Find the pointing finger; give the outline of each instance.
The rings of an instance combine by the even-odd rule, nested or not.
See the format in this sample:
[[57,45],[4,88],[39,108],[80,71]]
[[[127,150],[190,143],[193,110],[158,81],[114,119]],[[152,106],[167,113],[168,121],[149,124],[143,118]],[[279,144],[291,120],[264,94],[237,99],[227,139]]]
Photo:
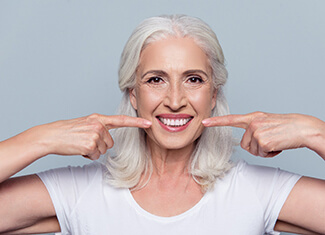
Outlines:
[[123,127],[133,127],[144,128],[148,128],[150,127],[152,123],[151,122],[147,120],[142,118],[134,117],[124,115],[106,116],[102,115],[101,114],[100,119],[105,126],[109,129],[113,129]]
[[202,121],[203,125],[207,127],[218,126],[229,126],[236,127],[240,128],[247,129],[253,118],[253,114],[251,113],[252,114],[238,115],[229,115],[214,117],[209,118],[205,119]]

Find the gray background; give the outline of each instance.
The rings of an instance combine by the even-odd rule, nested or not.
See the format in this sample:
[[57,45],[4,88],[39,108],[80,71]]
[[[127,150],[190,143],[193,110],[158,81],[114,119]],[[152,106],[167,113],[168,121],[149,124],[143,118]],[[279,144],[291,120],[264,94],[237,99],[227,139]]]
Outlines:
[[[325,120],[324,98],[325,76],[324,64],[325,58],[325,1],[309,0],[236,1],[232,0],[222,1],[167,0],[141,1],[122,0],[116,1],[69,1],[47,0],[33,1],[0,0],[0,141],[8,138],[32,126],[61,119],[69,119],[93,113],[114,114],[121,96],[117,83],[117,70],[120,54],[127,39],[136,25],[145,18],[162,14],[181,13],[199,17],[208,23],[216,33],[225,52],[229,77],[226,93],[232,113],[247,113],[255,111],[262,111],[280,113],[303,113],[313,115]],[[251,156],[238,147],[233,158],[242,158],[252,163],[273,166],[306,175],[325,179],[325,162],[312,151],[305,149],[286,151],[276,158],[266,160]],[[90,162],[78,156],[72,157],[49,156],[36,162],[24,170],[19,174],[26,174],[45,170],[53,167],[84,164]],[[235,136],[239,139],[243,131],[235,129]]]

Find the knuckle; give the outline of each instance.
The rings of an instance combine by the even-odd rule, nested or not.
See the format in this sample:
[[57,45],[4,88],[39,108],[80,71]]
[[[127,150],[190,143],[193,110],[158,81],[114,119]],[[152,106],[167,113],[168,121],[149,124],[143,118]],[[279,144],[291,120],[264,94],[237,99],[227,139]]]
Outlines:
[[252,135],[254,139],[259,140],[257,141],[262,141],[263,137],[261,132],[260,131],[256,131],[252,133],[254,134]]
[[99,116],[99,114],[97,113],[92,113],[94,114],[89,115],[94,118],[98,118]]
[[272,147],[271,145],[272,143],[264,139],[262,139],[258,141],[258,143],[260,147],[263,151],[264,152],[268,152],[272,151]]
[[89,120],[98,119],[100,115],[98,113],[94,113],[90,115],[86,118]]
[[87,153],[91,153],[95,151],[97,147],[97,144],[93,141],[89,141],[87,145],[85,147]]
[[100,134],[98,132],[94,132],[92,133],[90,138],[93,143],[94,141],[94,143],[100,139]]
[[104,127],[100,122],[95,122],[97,123],[94,123],[92,128],[95,132],[100,133],[102,133],[103,132],[105,128]]
[[252,121],[253,124],[255,122],[260,123],[264,120],[269,117],[269,114],[264,112],[256,111],[258,112],[254,112],[254,117]]
[[[259,121],[256,119],[255,119],[250,123],[249,128],[252,130],[257,130],[258,129],[260,125],[260,121]],[[255,136],[255,133],[254,134]]]
[[267,113],[259,111],[255,111],[257,112],[254,112],[254,116],[257,117],[266,117],[267,115]]

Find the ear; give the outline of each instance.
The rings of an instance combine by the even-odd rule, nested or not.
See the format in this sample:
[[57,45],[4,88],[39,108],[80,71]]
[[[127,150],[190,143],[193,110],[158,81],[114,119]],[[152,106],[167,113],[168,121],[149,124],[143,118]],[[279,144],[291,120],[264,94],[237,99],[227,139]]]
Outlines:
[[137,109],[137,105],[136,96],[136,92],[134,88],[130,89],[129,90],[129,95],[131,104],[136,111]]
[[212,96],[211,109],[212,110],[216,105],[216,101],[218,90],[219,89],[214,89]]

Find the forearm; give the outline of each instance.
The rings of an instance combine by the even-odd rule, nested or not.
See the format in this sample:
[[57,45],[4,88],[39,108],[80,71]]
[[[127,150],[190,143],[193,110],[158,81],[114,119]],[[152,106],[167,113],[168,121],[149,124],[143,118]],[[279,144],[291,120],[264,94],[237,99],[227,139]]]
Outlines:
[[0,142],[0,182],[2,182],[29,165],[33,162],[47,154],[45,150],[46,149],[44,145],[41,141],[40,131],[41,127],[37,126],[32,128],[13,137],[4,141]]
[[46,218],[36,222],[36,223],[30,226],[16,230],[8,232],[2,233],[0,233],[2,235],[12,235],[17,234],[21,235],[24,234],[28,234],[51,233],[60,232],[60,226],[56,216],[54,216],[52,217]]
[[110,129],[122,127],[130,127],[147,128],[152,124],[148,120],[126,116],[109,116],[94,114],[89,116],[68,120],[58,121],[34,127],[18,135],[0,143],[0,183],[7,179],[27,166],[38,159],[49,154],[66,155],[87,155],[90,159],[95,160],[99,158],[101,154],[105,154],[108,148],[113,147],[113,140],[108,131]]
[[319,233],[313,232],[297,226],[281,221],[278,220],[274,228],[275,231],[282,232],[294,233],[306,235],[319,235]]

